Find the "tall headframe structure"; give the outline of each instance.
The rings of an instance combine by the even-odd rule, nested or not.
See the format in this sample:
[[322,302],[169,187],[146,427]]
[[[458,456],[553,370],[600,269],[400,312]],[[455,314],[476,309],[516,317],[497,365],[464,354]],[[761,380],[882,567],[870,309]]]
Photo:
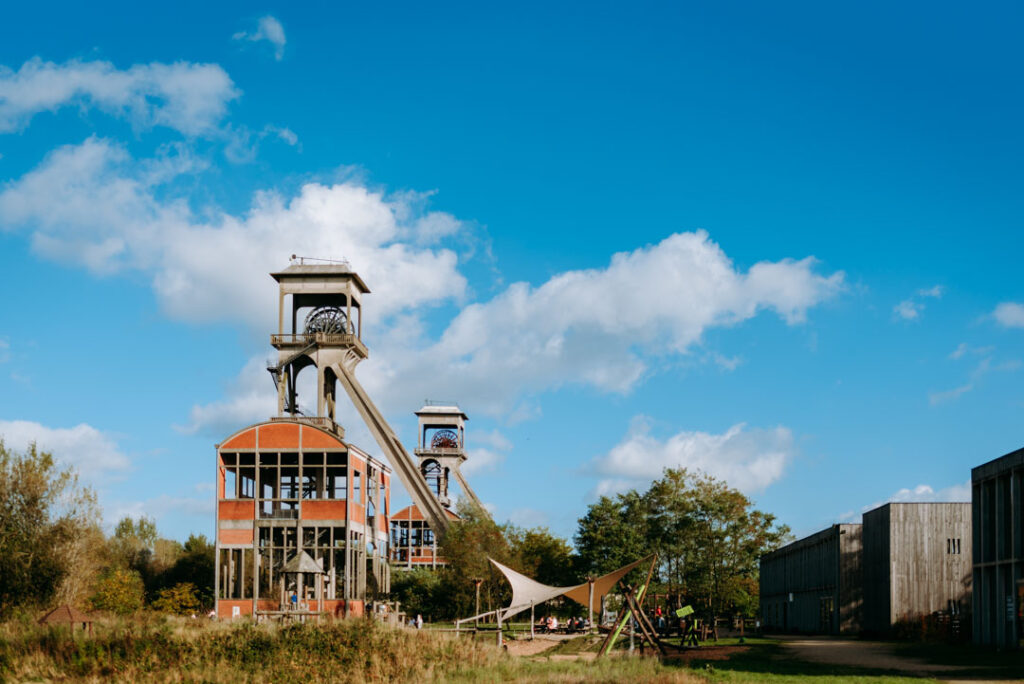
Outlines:
[[271,336],[271,343],[278,351],[278,363],[269,369],[277,383],[279,416],[299,415],[296,378],[304,368],[313,367],[317,375],[317,419],[327,426],[334,426],[336,388],[339,383],[345,390],[405,488],[432,528],[440,535],[448,528],[449,520],[444,508],[391,428],[354,375],[355,367],[369,355],[361,339],[362,325],[362,296],[371,292],[361,278],[345,263],[309,263],[295,259],[284,271],[270,274],[280,285],[278,332]]
[[[450,480],[454,476],[463,494],[483,510],[482,505],[461,472],[461,466],[467,458],[465,450],[465,423],[469,418],[455,402],[428,401],[416,413],[418,420],[417,446],[414,452],[419,461],[420,471],[430,491],[444,507],[449,520],[457,520],[458,516],[450,510],[453,501],[449,490]],[[391,530],[390,557],[393,567],[401,569],[432,568],[446,565],[447,561],[438,554],[439,535],[429,523],[417,505],[413,504],[394,513],[390,519]]]
[[482,509],[481,503],[461,472],[460,467],[466,459],[465,446],[465,423],[469,418],[454,402],[433,402],[428,400],[424,406],[414,414],[418,417],[418,430],[417,447],[414,452],[419,460],[420,470],[429,487],[444,507],[450,508],[452,502],[449,493],[449,484],[451,476],[455,477],[463,493]]

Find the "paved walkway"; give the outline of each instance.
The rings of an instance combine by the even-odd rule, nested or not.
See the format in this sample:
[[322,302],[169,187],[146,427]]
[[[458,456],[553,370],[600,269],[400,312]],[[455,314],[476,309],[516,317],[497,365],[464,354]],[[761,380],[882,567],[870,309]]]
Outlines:
[[980,681],[972,678],[957,676],[964,671],[978,668],[930,663],[920,659],[895,653],[889,643],[825,637],[804,636],[800,637],[784,636],[775,636],[794,657],[805,661],[837,665],[889,670],[911,675],[945,679],[955,678],[961,681]]

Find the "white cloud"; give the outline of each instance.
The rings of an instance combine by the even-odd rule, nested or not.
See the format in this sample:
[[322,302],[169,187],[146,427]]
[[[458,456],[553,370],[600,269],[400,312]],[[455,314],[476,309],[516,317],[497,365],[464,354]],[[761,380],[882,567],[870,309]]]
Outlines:
[[761,490],[779,479],[795,452],[793,436],[789,429],[781,426],[769,429],[748,429],[745,424],[738,424],[721,434],[693,431],[680,432],[663,441],[651,436],[649,422],[642,416],[634,420],[626,437],[605,455],[595,460],[592,466],[593,472],[606,477],[596,486],[595,493],[601,495],[644,486],[660,476],[665,468],[684,468],[700,471],[727,482],[731,486],[748,493]]
[[[993,372],[1012,372],[1018,370],[1021,366],[1021,361],[1013,359],[994,365],[990,356],[982,359],[970,374],[968,382],[964,384],[949,390],[929,393],[928,398],[931,405],[936,405],[954,400],[974,389],[983,377]],[[988,352],[991,348],[983,348],[975,351]],[[960,358],[960,356],[951,356],[951,358]]]
[[[331,185],[308,183],[294,196],[258,192],[245,216],[227,214],[214,207],[194,207],[173,192],[178,176],[197,171],[203,165],[179,146],[154,159],[134,161],[121,145],[92,137],[81,144],[59,148],[33,170],[0,191],[0,228],[28,230],[37,253],[106,274],[132,269],[148,275],[162,308],[171,318],[195,322],[241,322],[263,335],[276,324],[275,287],[267,272],[281,268],[290,253],[349,260],[374,290],[366,303],[370,316],[363,332],[374,353],[360,370],[360,378],[385,412],[414,410],[410,397],[453,395],[477,411],[493,415],[536,415],[540,408],[530,395],[575,383],[608,392],[629,392],[646,374],[651,356],[688,353],[709,328],[734,326],[768,309],[793,326],[805,320],[808,309],[837,295],[844,287],[844,273],[819,274],[813,257],[756,263],[743,273],[703,231],[674,234],[655,244],[614,255],[607,267],[563,272],[536,287],[520,281],[490,300],[464,307],[437,338],[428,335],[422,319],[424,308],[465,297],[466,286],[455,252],[438,244],[468,229],[452,215],[427,210],[430,193],[403,192],[387,195],[352,180]],[[269,405],[272,388],[263,371],[248,372],[259,381],[241,380],[225,400],[193,409],[191,427],[231,423]]]
[[193,434],[200,431],[225,437],[244,426],[267,419],[277,413],[277,399],[272,379],[267,370],[266,356],[257,356],[250,359],[227,389],[226,398],[204,405],[197,404],[192,407],[187,425],[175,427],[182,433]]
[[10,344],[8,340],[4,338],[0,338],[0,363],[7,363],[10,359]]
[[542,511],[536,509],[523,507],[512,510],[508,515],[508,520],[515,525],[520,527],[531,528],[548,525],[548,515]]
[[[540,409],[528,397],[572,382],[610,392],[627,392],[645,376],[649,355],[687,352],[708,328],[734,325],[765,309],[773,310],[793,325],[805,319],[807,308],[836,295],[843,287],[843,274],[817,275],[812,258],[755,264],[746,274],[738,271],[704,232],[675,234],[658,244],[614,256],[608,268],[560,273],[537,288],[516,282],[493,299],[464,308],[437,339],[429,339],[418,316],[404,314],[380,321],[368,333],[373,354],[358,370],[361,381],[387,416],[415,410],[413,396],[453,396],[472,410],[511,421],[511,416],[535,417]],[[253,307],[265,312],[273,298],[272,287],[252,282],[248,287],[261,292]],[[217,411],[218,406],[194,408],[193,417]],[[263,270],[256,270],[251,277],[267,280]],[[367,300],[367,307],[381,307],[376,298]],[[404,287],[415,288],[417,283],[410,279]],[[377,281],[366,276],[372,289]]]
[[40,112],[57,110],[68,106],[93,107],[128,119],[137,127],[165,126],[191,136],[210,133],[216,129],[226,112],[228,103],[240,94],[225,71],[218,65],[183,62],[139,64],[119,70],[111,62],[74,60],[59,64],[32,58],[16,71],[0,65],[0,133],[21,130]]
[[1005,327],[1012,328],[1024,328],[1024,304],[1013,302],[1002,302],[995,308],[993,315],[997,322]]
[[298,135],[288,128],[286,127],[278,127],[268,126],[265,130],[269,133],[273,133],[281,140],[290,146],[297,146],[299,142]]
[[[450,395],[486,414],[506,416],[523,405],[523,397],[569,384],[587,385],[608,392],[628,392],[646,375],[650,356],[687,353],[708,328],[733,326],[765,310],[774,311],[791,325],[803,321],[809,308],[834,296],[843,289],[844,274],[818,275],[813,258],[756,263],[746,274],[735,269],[729,259],[704,231],[671,235],[658,244],[615,255],[607,268],[562,272],[536,288],[523,282],[512,284],[493,299],[464,307],[435,342],[406,334],[386,335],[377,344],[374,361],[361,370],[365,384],[384,393],[401,391],[411,396]],[[400,396],[386,396],[383,403],[403,406]]]
[[888,502],[962,502],[971,500],[971,485],[969,480],[965,482],[937,490],[926,484],[920,484],[913,488],[902,488],[889,497]]
[[171,178],[193,168],[180,155],[135,162],[123,148],[107,140],[91,138],[80,144],[56,149],[40,166],[0,191],[0,227],[29,229],[35,250],[47,257],[80,264],[99,274],[134,269],[149,274],[163,308],[171,317],[188,321],[240,321],[265,332],[275,323],[275,284],[266,274],[285,266],[290,253],[347,258],[372,286],[375,318],[463,296],[466,281],[457,270],[457,256],[452,250],[414,247],[420,214],[410,214],[401,197],[394,199],[351,181],[332,185],[307,184],[291,199],[269,192],[256,194],[249,214],[235,217],[208,206],[194,213],[183,198],[158,198]]
[[279,140],[292,147],[301,148],[297,134],[287,128],[283,128],[270,125],[265,126],[261,131],[255,132],[243,125],[226,125],[224,129],[226,141],[224,149],[225,156],[230,162],[239,164],[252,162],[257,158],[261,144],[269,137]]
[[917,319],[923,306],[911,299],[907,299],[898,303],[894,308],[894,313],[899,317],[905,320],[912,320]]
[[[468,438],[469,442],[466,453],[467,459],[461,467],[461,471],[466,475],[481,474],[497,470],[506,458],[506,453],[512,449],[513,443],[498,430],[491,430],[484,432],[471,431]],[[479,443],[485,446],[474,446]]]
[[912,297],[903,300],[896,305],[893,310],[895,315],[904,320],[916,320],[925,308],[925,304],[920,300],[924,298],[941,298],[945,290],[943,286],[939,285],[935,285],[931,287],[918,289]]
[[258,20],[257,30],[251,33],[247,32],[239,32],[233,35],[233,39],[238,40],[243,40],[255,42],[264,41],[270,42],[274,47],[275,60],[280,61],[283,57],[286,38],[282,24],[273,16],[267,15]]
[[850,521],[856,516],[865,513],[888,503],[945,502],[969,502],[971,498],[971,485],[969,480],[964,482],[936,490],[929,484],[920,484],[912,488],[901,488],[895,492],[883,501],[878,501],[862,507],[859,514],[849,510],[837,517],[842,522]]
[[0,437],[10,449],[24,450],[34,441],[40,450],[51,452],[55,459],[62,464],[72,466],[91,484],[95,484],[104,476],[125,472],[131,468],[131,461],[120,450],[112,436],[84,423],[70,428],[52,428],[36,422],[20,420],[8,421],[0,421]]
[[104,505],[104,524],[109,529],[122,519],[128,517],[135,519],[144,516],[155,520],[159,529],[165,527],[163,520],[171,518],[180,525],[182,516],[211,521],[214,513],[214,503],[212,495],[200,497],[171,496],[164,494],[150,499],[139,501],[115,501]]
[[711,359],[719,366],[727,371],[733,371],[742,364],[743,360],[740,356],[727,357],[714,351],[711,355]]
[[973,347],[965,343],[960,343],[954,351],[949,354],[948,358],[952,360],[958,360],[965,357],[968,354],[979,356],[989,356],[995,351],[995,347],[991,346]]
[[494,471],[505,460],[505,455],[491,449],[481,448],[469,449],[466,451],[467,459],[461,467],[461,471],[467,476],[481,473]]
[[929,393],[928,398],[931,405],[936,405],[954,400],[966,393],[974,389],[974,383],[972,382],[944,391],[938,391]]
[[468,438],[471,443],[480,443],[500,451],[508,451],[512,449],[513,443],[498,430],[490,430],[492,431],[482,432],[472,431]]

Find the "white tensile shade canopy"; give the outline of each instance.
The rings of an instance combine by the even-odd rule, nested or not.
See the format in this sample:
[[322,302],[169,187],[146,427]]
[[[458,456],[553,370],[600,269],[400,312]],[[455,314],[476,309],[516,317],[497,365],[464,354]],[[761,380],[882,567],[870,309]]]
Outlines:
[[513,593],[510,606],[506,608],[501,617],[505,620],[535,605],[559,596],[565,596],[588,608],[599,606],[602,599],[624,575],[652,556],[647,556],[593,580],[593,595],[591,604],[590,582],[586,582],[579,585],[566,587],[554,587],[542,584],[492,559],[489,559],[504,575],[512,587]]

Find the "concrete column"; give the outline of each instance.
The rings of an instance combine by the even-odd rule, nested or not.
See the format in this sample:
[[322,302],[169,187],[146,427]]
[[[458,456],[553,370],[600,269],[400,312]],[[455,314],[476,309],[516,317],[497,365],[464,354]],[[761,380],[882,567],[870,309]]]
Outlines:
[[283,292],[279,291],[279,323],[278,334],[283,334],[283,320],[284,310],[284,298],[285,296]]
[[324,376],[325,370],[318,365],[317,366],[317,416],[322,418],[325,414],[324,410],[325,406],[325,380]]

